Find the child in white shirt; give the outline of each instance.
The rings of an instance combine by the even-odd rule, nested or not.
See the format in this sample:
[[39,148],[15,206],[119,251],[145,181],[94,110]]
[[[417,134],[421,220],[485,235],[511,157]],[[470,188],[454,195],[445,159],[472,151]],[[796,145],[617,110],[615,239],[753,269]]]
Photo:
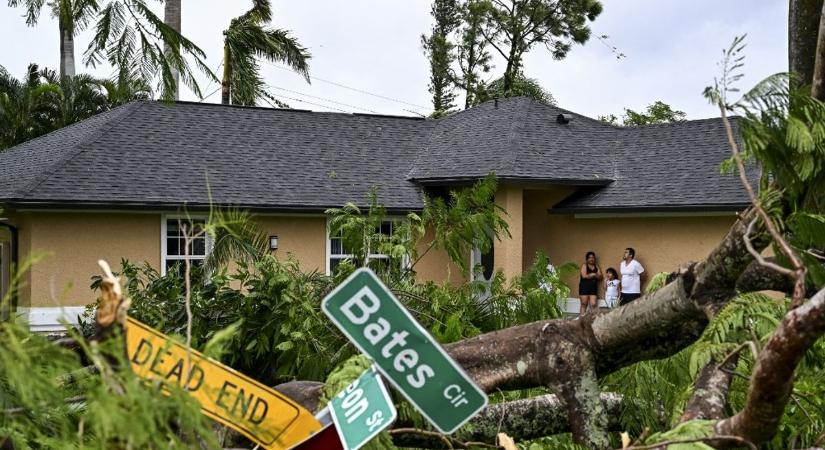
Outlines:
[[618,304],[621,282],[618,278],[618,273],[613,267],[606,269],[605,288],[605,298],[608,308],[614,308]]

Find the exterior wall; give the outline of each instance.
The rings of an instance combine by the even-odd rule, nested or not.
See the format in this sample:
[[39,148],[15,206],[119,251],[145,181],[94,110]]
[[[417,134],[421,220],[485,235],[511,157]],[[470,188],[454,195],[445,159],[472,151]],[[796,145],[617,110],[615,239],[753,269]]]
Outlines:
[[[438,283],[448,281],[454,284],[461,284],[469,279],[462,273],[460,268],[451,261],[446,251],[438,249],[431,249],[425,255],[428,246],[434,237],[434,230],[430,227],[426,232],[417,249],[421,259],[415,266],[416,276],[417,280],[424,282],[431,281]],[[470,255],[466,255],[469,264]]]
[[307,272],[315,270],[325,274],[326,268],[326,218],[322,216],[294,216],[260,216],[254,217],[266,234],[278,236],[278,249],[273,254],[280,260],[284,260],[291,255],[298,261],[302,270]]
[[160,222],[158,214],[86,213],[62,213],[27,213],[27,224],[24,228],[29,234],[29,251],[21,249],[21,259],[30,254],[44,253],[45,257],[31,267],[28,303],[21,302],[21,306],[38,307],[83,306],[94,301],[95,297],[89,287],[91,276],[101,273],[96,261],[100,259],[106,260],[116,271],[122,257],[136,262],[144,260],[157,269],[160,265]]
[[[636,251],[637,259],[645,268],[646,272],[642,279],[644,285],[655,273],[676,270],[681,263],[700,260],[706,257],[710,250],[722,239],[735,220],[735,214],[722,216],[644,217],[576,218],[571,215],[549,215],[547,207],[553,204],[564,194],[560,191],[527,191],[525,198],[525,223],[530,225],[525,235],[525,254],[533,255],[539,250],[546,252],[554,264],[561,264],[570,260],[582,265],[586,251],[596,251],[599,266],[603,271],[610,267],[618,269],[625,247],[633,247]],[[578,276],[569,281],[572,289],[571,295],[577,295]],[[600,296],[604,295],[600,285]]]
[[524,225],[525,221],[524,210],[524,189],[518,185],[499,185],[495,198],[495,203],[507,213],[504,218],[507,223],[511,237],[494,242],[494,265],[496,270],[500,270],[509,278],[522,274],[524,266]]

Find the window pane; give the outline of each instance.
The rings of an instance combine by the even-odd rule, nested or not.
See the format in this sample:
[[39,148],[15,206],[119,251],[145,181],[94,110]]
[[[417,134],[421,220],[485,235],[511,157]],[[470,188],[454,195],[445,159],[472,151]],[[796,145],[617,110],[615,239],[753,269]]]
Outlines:
[[388,236],[392,235],[392,222],[386,221],[388,222],[383,222],[380,227],[379,232],[384,235]]
[[167,255],[178,255],[180,250],[178,238],[174,237],[170,237],[168,238],[167,239]]
[[331,244],[330,249],[330,253],[333,255],[338,255],[343,254],[343,252],[341,238],[331,238],[330,243]]
[[190,255],[205,256],[206,250],[205,238],[196,238],[190,242]]
[[331,259],[330,260],[330,274],[334,274],[336,269],[341,262],[342,260],[343,259],[333,258]]
[[180,232],[177,219],[168,219],[167,222],[167,236],[178,236]]

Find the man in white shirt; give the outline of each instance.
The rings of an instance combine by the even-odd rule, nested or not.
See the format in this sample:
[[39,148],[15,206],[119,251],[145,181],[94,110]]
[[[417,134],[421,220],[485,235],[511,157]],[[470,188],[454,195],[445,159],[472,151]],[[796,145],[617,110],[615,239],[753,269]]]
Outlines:
[[641,295],[641,279],[640,275],[644,272],[644,268],[639,262],[635,260],[635,250],[632,248],[626,248],[624,254],[624,258],[620,264],[621,282],[621,288],[620,305],[624,305],[638,299]]

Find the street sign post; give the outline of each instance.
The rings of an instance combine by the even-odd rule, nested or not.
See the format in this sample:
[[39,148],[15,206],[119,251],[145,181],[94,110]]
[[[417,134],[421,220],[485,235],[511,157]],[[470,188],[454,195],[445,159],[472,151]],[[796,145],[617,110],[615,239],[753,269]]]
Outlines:
[[282,394],[226,366],[182,345],[140,322],[129,318],[126,325],[126,339],[127,355],[133,372],[141,378],[160,381],[167,385],[176,385],[185,390],[200,403],[202,412],[209,417],[238,431],[267,450],[279,450],[288,448],[320,430],[322,426],[309,411]]
[[487,405],[487,397],[423,327],[419,324],[371,270],[364,268],[357,270],[323,300],[322,308],[325,313],[361,352],[372,358],[383,375],[442,433],[451,434]]
[[332,399],[328,406],[337,431],[345,450],[357,450],[372,439],[395,420],[397,415],[391,398],[373,365],[358,378]]

